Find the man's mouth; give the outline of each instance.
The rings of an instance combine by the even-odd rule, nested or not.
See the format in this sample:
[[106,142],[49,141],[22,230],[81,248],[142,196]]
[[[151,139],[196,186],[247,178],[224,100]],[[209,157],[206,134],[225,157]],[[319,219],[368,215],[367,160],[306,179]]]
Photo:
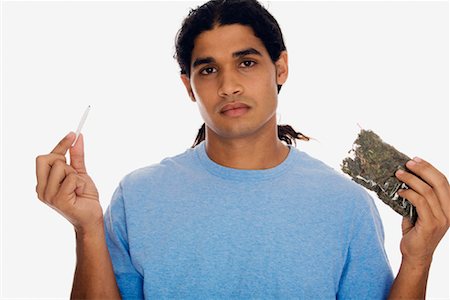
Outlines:
[[237,102],[233,102],[235,103],[230,103],[224,106],[221,110],[221,114],[231,117],[237,117],[242,115],[246,113],[250,108],[249,106],[243,103]]

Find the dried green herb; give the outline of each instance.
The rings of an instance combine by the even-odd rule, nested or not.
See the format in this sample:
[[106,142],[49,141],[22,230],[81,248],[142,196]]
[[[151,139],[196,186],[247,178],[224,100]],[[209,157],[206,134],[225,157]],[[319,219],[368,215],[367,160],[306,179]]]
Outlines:
[[354,143],[352,150],[349,151],[350,157],[345,158],[342,163],[341,168],[343,172],[351,176],[352,180],[372,191],[376,192],[380,199],[398,213],[403,216],[408,216],[412,224],[416,224],[417,216],[416,208],[406,199],[401,197],[397,194],[398,189],[409,189],[406,184],[398,180],[395,176],[395,172],[399,169],[407,170],[405,166],[406,162],[410,160],[408,156],[398,151],[392,146],[382,141],[378,135],[371,131],[362,129]]

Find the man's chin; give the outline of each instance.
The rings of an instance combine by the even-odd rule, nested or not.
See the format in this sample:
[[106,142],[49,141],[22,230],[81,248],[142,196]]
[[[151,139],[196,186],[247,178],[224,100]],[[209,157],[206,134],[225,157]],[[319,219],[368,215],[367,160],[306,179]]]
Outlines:
[[229,140],[234,140],[247,139],[252,136],[257,134],[257,128],[250,126],[243,126],[243,124],[234,124],[237,126],[228,126],[219,128],[215,130],[211,129],[211,133],[207,136],[210,137],[218,139]]

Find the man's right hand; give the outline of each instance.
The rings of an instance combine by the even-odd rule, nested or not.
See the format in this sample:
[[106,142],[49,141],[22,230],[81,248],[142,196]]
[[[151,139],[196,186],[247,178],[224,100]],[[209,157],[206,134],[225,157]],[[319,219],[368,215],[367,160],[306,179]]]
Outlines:
[[[37,182],[36,191],[40,200],[57,211],[73,224],[77,233],[88,233],[98,231],[103,229],[103,214],[99,199],[99,195],[95,184],[87,173],[84,160],[84,143],[82,133],[73,148],[71,146],[76,137],[75,133],[71,132],[59,142],[57,146],[48,155],[39,155],[36,159],[36,170]],[[67,164],[65,155],[69,149],[70,155],[70,165]]]

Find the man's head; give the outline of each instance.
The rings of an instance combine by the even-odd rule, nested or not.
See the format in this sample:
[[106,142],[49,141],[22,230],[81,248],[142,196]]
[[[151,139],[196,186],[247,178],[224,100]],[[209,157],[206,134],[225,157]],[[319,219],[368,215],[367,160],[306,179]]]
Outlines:
[[[212,0],[190,11],[176,37],[176,52],[174,56],[178,61],[181,71],[181,77],[191,99],[197,102],[202,116],[209,129],[209,134],[221,138],[240,138],[272,130],[276,124],[275,114],[278,100],[277,95],[287,78],[287,53],[279,25],[270,13],[255,0]],[[278,125],[278,137],[291,145],[291,140],[303,136],[290,127]],[[232,116],[223,113],[224,105],[240,102],[250,108],[240,116]],[[205,139],[205,124],[202,125],[193,147]]]
[[[176,52],[174,56],[178,62],[181,70],[180,74],[186,74],[189,78],[191,74],[192,53],[194,46],[195,40],[202,32],[210,30],[215,26],[237,24],[249,26],[253,31],[255,36],[259,38],[264,45],[273,63],[279,59],[281,52],[286,50],[281,30],[275,18],[262,6],[255,0],[211,0],[195,9],[191,9],[188,15],[183,21],[182,26],[177,35],[175,44]],[[282,88],[280,84],[278,91]]]

